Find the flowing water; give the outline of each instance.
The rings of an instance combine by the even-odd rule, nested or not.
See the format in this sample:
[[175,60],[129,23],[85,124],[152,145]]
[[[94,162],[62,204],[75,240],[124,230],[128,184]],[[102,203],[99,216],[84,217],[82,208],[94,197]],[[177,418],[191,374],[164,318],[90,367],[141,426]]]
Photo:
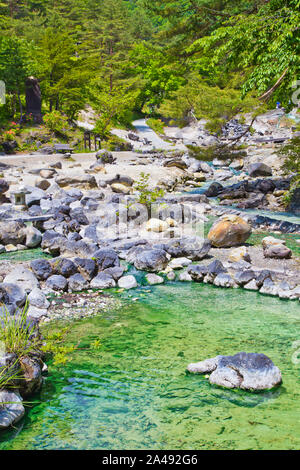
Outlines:
[[[69,363],[59,368],[50,364],[50,373],[40,394],[28,408],[26,418],[13,430],[0,434],[0,449],[241,449],[300,449],[300,383],[299,376],[300,362],[295,341],[300,340],[300,315],[299,302],[289,302],[241,290],[223,289],[192,283],[170,283],[151,289],[143,287],[133,292],[122,293],[124,305],[121,309],[73,323],[67,341],[80,344]],[[204,376],[186,374],[187,363],[221,354],[233,354],[239,351],[266,353],[283,372],[283,385],[275,390],[256,394],[240,391],[227,390],[212,386]],[[98,338],[102,344],[100,350],[89,350],[89,346]],[[139,299],[134,302],[131,296]]]

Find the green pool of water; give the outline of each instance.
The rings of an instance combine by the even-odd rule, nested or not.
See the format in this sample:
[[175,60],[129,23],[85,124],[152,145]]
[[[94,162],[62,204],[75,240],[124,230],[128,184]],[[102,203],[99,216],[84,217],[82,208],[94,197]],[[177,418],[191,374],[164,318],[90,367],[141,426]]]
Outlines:
[[[79,343],[79,348],[72,356],[72,361],[59,369],[50,364],[50,373],[40,394],[27,410],[26,418],[14,429],[0,435],[0,449],[241,449],[300,449],[300,384],[295,341],[300,340],[300,311],[298,302],[289,302],[240,290],[227,290],[199,284],[172,284],[155,287],[149,294],[149,287],[123,294],[124,307],[97,317],[74,322],[67,341]],[[187,363],[221,354],[233,354],[239,351],[266,353],[283,372],[283,385],[275,390],[257,394],[222,389],[211,385],[205,377],[185,374]],[[88,350],[89,345],[99,338],[102,344],[101,350]],[[140,298],[133,303],[131,296]]]

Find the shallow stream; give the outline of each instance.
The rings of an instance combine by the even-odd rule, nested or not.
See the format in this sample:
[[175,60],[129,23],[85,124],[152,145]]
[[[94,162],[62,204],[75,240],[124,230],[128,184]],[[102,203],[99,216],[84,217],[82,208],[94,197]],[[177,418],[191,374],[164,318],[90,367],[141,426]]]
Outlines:
[[[13,430],[0,434],[0,449],[246,449],[300,449],[300,353],[298,360],[296,340],[300,340],[300,313],[299,302],[281,300],[242,290],[224,289],[193,283],[171,283],[154,288],[142,287],[135,291],[122,293],[124,308],[73,323],[67,341],[78,344],[78,348],[66,366],[58,367],[49,364],[50,372],[41,393],[28,408],[26,418]],[[283,372],[283,385],[276,390],[257,394],[222,389],[211,385],[204,376],[188,375],[185,370],[188,363],[221,354],[233,354],[239,351],[266,353]],[[100,349],[91,351],[88,346],[98,339],[102,342]]]

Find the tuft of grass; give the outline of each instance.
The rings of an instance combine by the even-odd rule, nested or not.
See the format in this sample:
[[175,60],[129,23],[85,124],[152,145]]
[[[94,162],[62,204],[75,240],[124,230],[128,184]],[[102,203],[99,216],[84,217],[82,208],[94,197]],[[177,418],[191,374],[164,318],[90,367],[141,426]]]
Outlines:
[[33,329],[32,324],[27,320],[28,302],[27,300],[23,310],[18,310],[14,316],[10,315],[6,307],[4,305],[4,315],[1,321],[0,339],[4,344],[6,352],[16,354],[18,358],[33,354],[40,349],[40,340]]

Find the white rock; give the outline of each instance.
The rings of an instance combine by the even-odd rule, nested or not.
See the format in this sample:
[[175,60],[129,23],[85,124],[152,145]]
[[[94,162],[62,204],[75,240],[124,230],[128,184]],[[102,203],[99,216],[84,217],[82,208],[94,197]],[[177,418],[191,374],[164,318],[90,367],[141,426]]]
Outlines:
[[129,276],[124,276],[119,279],[118,284],[119,287],[125,289],[130,289],[135,288],[139,285],[138,284],[135,277],[132,275],[127,275]]
[[148,284],[152,285],[156,285],[164,283],[164,279],[162,277],[155,274],[150,273],[146,275],[146,279],[148,283]]

